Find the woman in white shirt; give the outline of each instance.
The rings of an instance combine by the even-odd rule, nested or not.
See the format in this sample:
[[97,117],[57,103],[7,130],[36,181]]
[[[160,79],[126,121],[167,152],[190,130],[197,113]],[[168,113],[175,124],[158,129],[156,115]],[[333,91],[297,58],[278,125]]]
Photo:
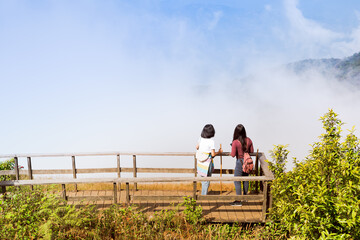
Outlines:
[[[196,147],[197,151],[196,155],[197,161],[197,169],[198,175],[205,177],[210,177],[213,171],[214,167],[213,158],[217,155],[223,152],[221,147],[218,152],[215,152],[215,144],[213,138],[215,134],[215,130],[212,124],[208,124],[204,126],[202,131],[201,136],[198,141],[198,143]],[[210,182],[208,181],[202,181],[202,188],[201,195],[207,195]]]

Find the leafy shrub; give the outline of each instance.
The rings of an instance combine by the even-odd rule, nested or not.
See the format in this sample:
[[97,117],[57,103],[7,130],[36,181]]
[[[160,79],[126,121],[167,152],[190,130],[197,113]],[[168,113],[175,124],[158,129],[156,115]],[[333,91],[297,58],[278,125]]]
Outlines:
[[[276,163],[271,166],[277,178],[272,182],[273,205],[270,214],[272,222],[267,229],[267,233],[282,238],[292,237],[296,238],[323,239],[360,239],[360,153],[359,142],[352,129],[341,144],[341,129],[342,123],[332,109],[321,118],[325,132],[320,137],[320,141],[313,144],[309,156],[301,163],[296,162],[294,170],[280,174],[282,166]],[[287,152],[282,145],[274,149],[275,162],[282,158],[286,163]]]
[[274,159],[274,163],[272,162],[268,162],[269,164],[269,168],[274,174],[275,178],[277,178],[282,175],[285,171],[285,167],[287,160],[287,156],[289,152],[286,148],[287,148],[288,145],[276,145],[271,153],[271,157]]
[[[3,170],[13,170],[15,167],[15,161],[14,159],[10,159],[2,162],[0,162],[0,171]],[[11,180],[15,179],[15,177],[10,175],[0,175],[0,181],[4,181]]]
[[39,237],[39,222],[43,219],[48,217],[53,204],[57,204],[57,200],[51,197],[47,198],[44,194],[38,191],[30,192],[22,190],[23,191],[16,191],[11,193],[6,196],[7,199],[0,199],[0,234],[3,238],[7,239],[11,239],[15,237],[25,239],[30,239],[30,235],[35,238]]
[[181,205],[181,206],[185,206],[185,211],[184,209],[183,213],[185,216],[186,221],[192,224],[196,224],[200,222],[203,222],[204,220],[202,217],[202,207],[196,205],[196,200],[192,198],[188,197],[184,197],[184,201]]
[[9,193],[4,200],[4,196],[0,201],[0,235],[4,239],[32,239],[42,237],[48,239],[61,238],[62,233],[67,231],[70,229],[76,229],[78,234],[94,225],[96,221],[96,214],[90,206],[78,209],[77,210],[75,205],[68,205],[63,200],[58,198],[54,195],[45,193],[39,190],[30,191],[25,188]]
[[[202,216],[202,209],[193,199],[185,198],[183,203],[176,207],[175,210],[164,210],[156,212],[150,216],[138,210],[134,206],[122,207],[119,205],[113,205],[109,208],[104,210],[98,210],[92,205],[81,206],[69,205],[57,196],[45,193],[38,189],[32,192],[23,188],[9,194],[6,199],[0,199],[0,233],[1,239],[244,239],[244,235],[248,240],[253,232],[252,228],[244,228],[240,225],[216,224],[207,224]],[[179,211],[180,207],[185,207],[184,211]]]

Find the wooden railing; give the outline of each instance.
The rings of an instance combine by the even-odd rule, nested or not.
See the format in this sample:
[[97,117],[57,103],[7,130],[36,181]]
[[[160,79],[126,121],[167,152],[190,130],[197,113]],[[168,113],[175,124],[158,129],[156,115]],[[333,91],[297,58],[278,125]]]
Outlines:
[[[106,153],[81,153],[59,154],[34,154],[4,155],[0,156],[1,159],[8,158],[14,158],[15,162],[15,170],[0,171],[0,175],[15,175],[16,180],[8,181],[0,181],[1,192],[6,192],[6,186],[15,186],[57,184],[62,184],[62,194],[63,198],[67,199],[66,188],[66,184],[74,184],[77,192],[77,184],[88,183],[113,183],[113,196],[110,197],[116,204],[118,191],[121,191],[120,184],[125,184],[126,200],[128,204],[133,200],[140,200],[144,197],[147,201],[160,199],[167,200],[177,200],[183,196],[139,196],[131,195],[130,190],[130,184],[134,184],[135,191],[138,183],[179,182],[188,182],[193,184],[192,197],[198,200],[255,200],[263,202],[262,213],[262,221],[265,221],[267,209],[271,207],[272,201],[269,184],[274,178],[273,174],[269,169],[266,160],[265,154],[261,152],[251,154],[255,160],[255,174],[245,177],[224,176],[218,177],[197,177],[196,161],[194,153],[136,153],[114,152]],[[197,182],[204,181],[228,182],[237,181],[247,181],[254,182],[257,190],[262,189],[262,193],[253,195],[197,195]],[[137,156],[152,156],[193,157],[194,168],[141,168],[137,167]],[[116,156],[116,168],[76,168],[76,158],[85,156]],[[72,169],[38,169],[36,170],[32,168],[32,158],[54,158],[57,157],[71,157]],[[184,173],[193,174],[193,177],[138,177],[136,173]],[[117,178],[77,178],[77,175],[83,173],[117,173]],[[33,179],[34,174],[72,174],[72,179],[61,179],[57,178],[49,179]],[[120,161],[122,156],[132,156],[132,167],[121,167]],[[19,158],[27,158],[28,170],[23,170],[19,169]],[[222,169],[221,174],[234,174],[234,169]],[[134,176],[125,178],[120,176],[123,172],[132,174]],[[29,180],[20,180],[20,175],[27,175]],[[229,153],[224,152],[221,156],[229,156]],[[220,173],[220,169],[215,169],[215,174]]]

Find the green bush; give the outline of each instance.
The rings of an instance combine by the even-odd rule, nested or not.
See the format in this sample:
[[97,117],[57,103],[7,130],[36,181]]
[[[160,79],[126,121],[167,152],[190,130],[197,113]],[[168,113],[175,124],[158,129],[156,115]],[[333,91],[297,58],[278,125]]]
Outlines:
[[[15,161],[14,159],[10,159],[2,162],[0,162],[0,171],[3,170],[13,170],[15,167]],[[10,175],[0,175],[0,181],[4,181],[11,180],[15,179],[15,177]]]
[[286,168],[287,156],[289,152],[286,148],[289,146],[287,145],[276,145],[271,153],[271,157],[273,158],[274,162],[268,162],[269,164],[269,168],[274,174],[275,178],[277,178],[283,175],[285,171]]
[[332,109],[320,119],[326,132],[320,136],[320,141],[313,144],[309,156],[302,162],[296,162],[293,171],[284,172],[278,159],[282,159],[285,163],[288,151],[282,146],[275,147],[273,154],[275,162],[271,167],[276,177],[272,184],[273,206],[270,212],[270,217],[272,221],[267,229],[267,234],[283,238],[330,239],[360,239],[360,155],[359,140],[354,134],[353,128],[342,143],[341,140],[341,129],[342,123]]
[[[94,205],[77,206],[68,204],[56,195],[48,194],[38,189],[31,191],[25,187],[10,193],[5,198],[0,198],[0,233],[1,239],[232,239],[257,238],[252,236],[253,232],[252,228],[244,228],[240,225],[216,224],[209,224],[205,222],[202,216],[202,209],[193,199],[185,198],[183,203],[178,206],[173,210],[164,210],[156,212],[150,216],[138,210],[134,206],[122,207],[119,205],[113,205],[109,208],[104,210],[97,210]],[[185,207],[184,211],[179,211],[180,207]]]
[[50,213],[51,207],[49,209],[49,202],[56,204],[58,203],[52,198],[47,198],[43,193],[36,191],[32,192],[24,191],[16,191],[11,193],[9,193],[4,200],[4,198],[0,199],[0,235],[5,239],[11,239],[15,237],[25,239],[37,238],[39,235],[39,222],[43,219],[47,219]]
[[185,218],[187,222],[188,222],[191,224],[195,224],[203,222],[204,220],[202,217],[202,207],[196,205],[196,200],[192,198],[188,197],[184,197],[184,201],[181,205],[180,203],[181,206],[185,206],[185,210],[183,212]]
[[79,232],[84,231],[96,223],[96,211],[93,211],[93,207],[89,206],[84,208],[77,209],[75,205],[68,205],[61,199],[54,195],[45,193],[39,190],[30,191],[28,188],[22,188],[24,189],[14,191],[6,195],[6,200],[3,196],[0,200],[0,236],[4,239],[34,239],[38,238],[53,239],[61,238],[63,233],[71,229],[75,229]]

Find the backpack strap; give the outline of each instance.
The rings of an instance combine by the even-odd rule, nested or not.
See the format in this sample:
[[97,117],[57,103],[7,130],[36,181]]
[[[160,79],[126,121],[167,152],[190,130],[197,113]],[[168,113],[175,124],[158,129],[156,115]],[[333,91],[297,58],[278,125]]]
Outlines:
[[[243,166],[244,163],[243,160],[240,158],[239,157],[237,147],[236,150],[236,154],[237,160],[238,158],[241,162]],[[238,141],[241,143],[239,140]]]

